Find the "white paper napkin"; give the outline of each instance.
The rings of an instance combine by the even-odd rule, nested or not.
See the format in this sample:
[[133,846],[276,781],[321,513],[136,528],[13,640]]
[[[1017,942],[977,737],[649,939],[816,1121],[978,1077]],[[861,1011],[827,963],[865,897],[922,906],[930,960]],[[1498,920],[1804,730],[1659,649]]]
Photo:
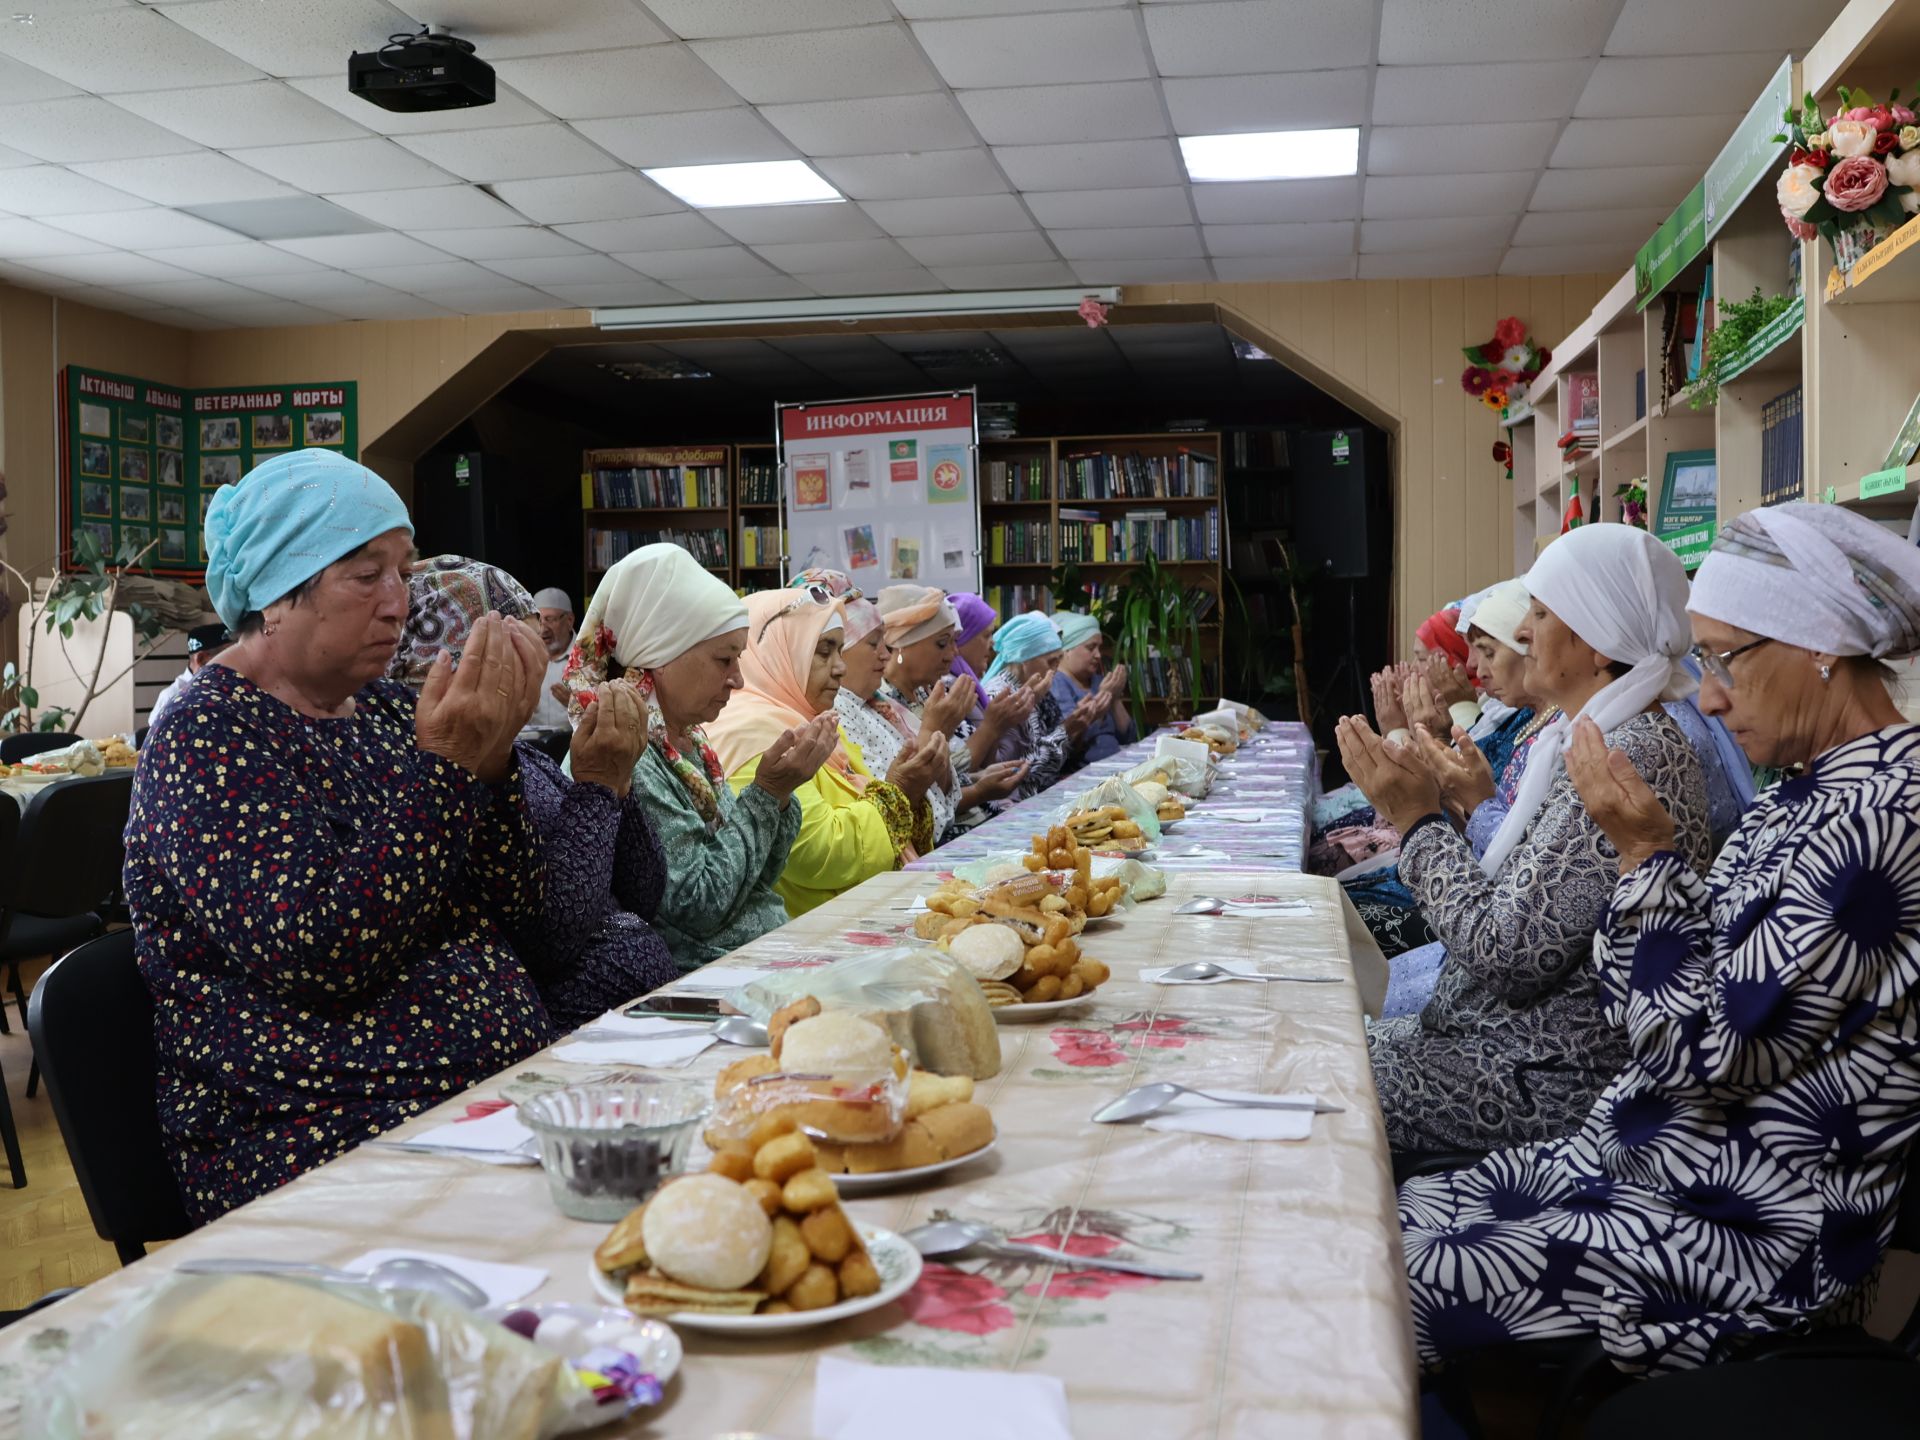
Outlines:
[[748,967],[709,965],[689,973],[678,982],[677,990],[704,994],[727,994],[766,978],[766,972]]
[[631,1016],[613,1009],[582,1028],[576,1035],[592,1034],[597,1039],[610,1038],[615,1035],[634,1039],[667,1036],[684,1036],[699,1032],[696,1022],[649,1015]]
[[812,1424],[814,1440],[895,1440],[908,1431],[918,1440],[1073,1440],[1065,1389],[1060,1379],[1044,1374],[899,1366],[870,1366],[823,1355],[817,1363]]
[[1246,807],[1218,808],[1208,806],[1197,811],[1194,818],[1244,824],[1256,824],[1289,818],[1290,812]]
[[446,1123],[406,1137],[382,1142],[400,1148],[418,1148],[430,1152],[457,1150],[471,1152],[473,1158],[494,1164],[520,1164],[537,1163],[533,1145],[533,1132],[517,1119],[517,1109],[510,1106],[479,1118]]
[[[1182,1095],[1164,1110],[1144,1122],[1145,1128],[1172,1133],[1204,1134],[1243,1140],[1301,1140],[1310,1136],[1313,1117],[1311,1110],[1233,1109],[1193,1096]],[[1208,1093],[1233,1100],[1284,1099],[1313,1104],[1314,1095],[1292,1093],[1273,1095],[1227,1090],[1212,1090]]]
[[602,1065],[627,1064],[656,1069],[682,1068],[715,1043],[715,1038],[709,1031],[699,1030],[692,1033],[669,1034],[654,1037],[610,1040],[575,1040],[556,1046],[551,1053],[555,1060],[566,1063]]
[[1269,898],[1243,901],[1228,900],[1221,913],[1228,916],[1265,917],[1277,917],[1284,916],[1305,917],[1312,916],[1313,908],[1309,902],[1297,899]]
[[459,1274],[486,1292],[490,1305],[512,1304],[537,1290],[549,1277],[549,1272],[540,1268],[482,1261],[456,1255],[432,1251],[394,1248],[370,1250],[340,1268],[357,1273],[365,1273],[387,1260],[403,1258],[431,1261]]

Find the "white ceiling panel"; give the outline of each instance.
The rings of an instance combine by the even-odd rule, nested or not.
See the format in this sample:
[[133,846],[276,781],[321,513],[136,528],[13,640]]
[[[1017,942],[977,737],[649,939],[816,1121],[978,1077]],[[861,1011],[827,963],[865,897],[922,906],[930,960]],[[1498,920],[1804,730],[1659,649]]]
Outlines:
[[1524,209],[1537,177],[1532,171],[1491,174],[1445,175],[1369,176],[1364,185],[1362,213],[1366,219],[1402,219],[1489,214],[1514,215]]
[[982,138],[994,146],[1154,137],[1168,134],[1168,123],[1155,83],[1142,80],[1092,84],[1046,85],[970,90],[957,97]]
[[725,245],[731,238],[703,217],[690,211],[675,214],[557,225],[554,231],[587,248],[610,254],[626,251],[663,250]]
[[1383,0],[1378,58],[1383,65],[1485,60],[1550,60],[1599,56],[1613,24],[1616,7],[1608,3],[1543,3],[1539,0]]
[[709,110],[726,106],[735,99],[733,92],[687,48],[675,44],[640,48],[613,49],[504,61],[496,67],[499,77],[550,114],[570,120],[677,111]]
[[127,192],[153,204],[179,206],[278,198],[295,195],[301,192],[269,174],[216,152],[203,151],[137,160],[107,161],[74,165],[75,174]]
[[1093,188],[1138,188],[1182,183],[1186,178],[1171,141],[1147,139],[1076,144],[996,147],[993,153],[1017,190],[1075,190]]
[[27,154],[0,146],[0,169],[27,166],[39,163],[36,158]]
[[765,299],[789,299],[806,298],[814,294],[811,288],[799,280],[775,274],[763,277],[734,279],[691,279],[679,282],[674,286],[694,300],[721,303]]
[[1838,9],[1828,0],[1739,0],[1737,19],[1718,7],[1661,0],[1627,0],[1605,50],[1608,55],[1688,54],[1713,55],[1726,47],[1731,32],[1738,37],[1742,49],[1770,49],[1777,55],[1802,54],[1832,21]]
[[263,80],[254,83],[115,94],[114,104],[201,145],[216,149],[247,146],[267,136],[283,143],[307,143],[360,137],[368,133],[345,116],[280,82]]
[[881,234],[878,226],[856,205],[842,202],[821,204],[727,208],[706,212],[707,218],[721,230],[747,244],[799,242],[863,237]]
[[917,262],[891,238],[760,245],[754,248],[769,263],[788,274],[803,271],[842,272],[863,268],[892,269],[913,267]]
[[942,287],[932,273],[924,269],[915,268],[906,270],[862,271],[843,273],[823,273],[801,272],[796,278],[820,295],[855,296],[938,292]]
[[61,163],[146,157],[194,150],[195,143],[98,97],[78,96],[16,105],[0,105],[0,136],[9,147],[43,160]]
[[648,0],[651,12],[676,34],[685,39],[727,38],[882,23],[892,20],[893,12],[885,0]]
[[722,109],[583,121],[574,128],[621,161],[638,168],[792,159],[796,151],[751,107],[735,106]]
[[1515,224],[1515,216],[1498,214],[1410,220],[1363,220],[1361,227],[1361,250],[1363,254],[1426,251],[1462,251],[1477,247],[1496,251],[1505,244]]
[[155,304],[194,308],[207,304],[254,304],[263,298],[260,292],[220,280],[202,276],[170,281],[130,283],[121,288],[126,295],[145,299]]
[[943,78],[956,89],[1052,84],[1067,76],[1089,83],[1145,78],[1153,73],[1134,15],[1124,10],[1090,10],[913,23],[913,32]]
[[66,15],[15,11],[14,20],[28,15],[28,22],[0,26],[0,52],[80,89],[96,94],[240,82],[259,78],[259,72],[239,58],[185,30],[155,11],[133,5]]
[[1564,126],[1559,121],[1547,120],[1506,124],[1374,126],[1369,133],[1366,168],[1371,175],[1417,175],[1509,171],[1536,172],[1543,167]]
[[452,255],[479,261],[507,259],[540,258],[583,253],[584,248],[562,236],[538,227],[520,226],[456,230],[440,230],[432,232],[432,247]]
[[508,259],[489,261],[486,268],[522,283],[548,289],[554,284],[578,285],[591,283],[628,281],[634,278],[633,271],[606,255],[583,255],[512,260]]
[[80,93],[76,88],[61,81],[46,72],[0,54],[0,96],[12,103],[22,103],[64,97]]
[[1332,69],[1365,65],[1373,60],[1373,6],[1352,1],[1330,4],[1323,0],[1226,0],[1222,3],[1150,5],[1144,11],[1147,32],[1158,73],[1166,77],[1229,75],[1255,71]]
[[148,202],[144,199],[60,167],[37,165],[0,170],[0,212],[37,217],[138,208]]
[[147,208],[65,216],[52,219],[48,223],[102,244],[142,252],[165,248],[212,246],[243,242],[246,237],[200,219],[165,208]]
[[173,280],[198,278],[185,272],[143,256],[116,251],[86,255],[36,258],[26,263],[31,267],[71,281],[109,286],[146,281]]
[[1568,118],[1595,64],[1592,60],[1461,65],[1415,65],[1382,68],[1375,91],[1372,119],[1378,125],[1411,125],[1487,122],[1493,106],[1501,123]]
[[944,284],[957,289],[1032,288],[1075,283],[1077,277],[1065,262],[1032,262],[1024,263],[973,266],[929,267]]
[[275,246],[325,265],[351,269],[363,266],[400,266],[435,263],[446,259],[446,252],[406,236],[389,233],[326,236],[307,239],[291,239],[272,242]]
[[1508,249],[1500,264],[1499,273],[1521,275],[1554,275],[1613,270],[1618,267],[1619,245],[1526,246],[1517,244]]
[[625,280],[562,284],[545,287],[544,292],[569,305],[587,308],[677,304],[686,302],[688,296],[673,287],[635,275]]
[[[398,0],[398,7],[434,30],[450,30],[475,44],[488,61],[600,48],[651,45],[671,39],[671,35],[630,0],[566,0],[562,3],[531,3],[527,0]],[[658,15],[661,6],[650,6]]]
[[239,149],[230,152],[232,158],[312,193],[359,192],[369,190],[449,184],[453,177],[385,138],[370,137],[362,139]]
[[427,230],[451,228],[477,228],[521,223],[523,218],[518,212],[472,185],[444,185],[416,189],[384,190],[328,195],[330,201],[382,225],[401,230]]
[[1355,260],[1351,254],[1303,255],[1280,254],[1266,257],[1217,257],[1211,262],[1217,278],[1223,281],[1265,281],[1302,282],[1353,279],[1355,274]]
[[1704,172],[1742,117],[1738,114],[1689,118],[1683,124],[1663,115],[1623,118],[1571,119],[1550,157],[1549,165],[1560,169],[1618,165],[1622,158],[1656,156],[1664,163],[1690,164]]
[[619,257],[628,267],[653,278],[676,283],[683,280],[737,278],[763,276],[775,273],[772,266],[744,246],[727,245],[681,250],[666,249],[628,254]]
[[308,273],[255,277],[248,281],[248,288],[281,298],[289,298],[325,306],[330,302],[360,299],[377,296],[389,296],[400,293],[357,276],[331,270],[320,270]]
[[904,30],[892,25],[804,33],[695,41],[691,48],[746,100],[757,105],[915,93],[940,89],[940,81]]
[[1357,274],[1360,279],[1436,278],[1486,276],[1497,264],[1500,249],[1494,247],[1457,250],[1423,250],[1414,252],[1385,254],[1361,254]]
[[[933,19],[1020,15],[1035,9],[1034,0],[894,0],[895,9],[910,21]],[[1045,9],[1062,11],[1108,8],[1129,4],[1129,0],[1045,0]]]
[[617,162],[564,124],[546,124],[472,131],[457,130],[396,136],[394,142],[428,161],[466,180],[488,182],[589,174],[617,169]]
[[819,159],[814,167],[845,195],[856,200],[881,200],[982,195],[1005,192],[1008,186],[988,151],[976,149],[893,154],[872,154]]
[[550,117],[504,84],[497,84],[495,102],[489,106],[463,109],[453,116],[446,112],[406,113],[387,111],[348,92],[343,62],[337,71],[322,76],[292,79],[286,82],[293,89],[336,111],[353,123],[380,134],[397,135],[444,131],[450,128],[469,130],[533,124]]
[[381,0],[211,0],[196,0],[192,3],[159,5],[164,16],[271,76],[343,75],[349,52],[378,50],[391,35],[419,29],[401,11]]
[[247,282],[248,277],[313,271],[323,268],[315,262],[258,241],[145,251],[151,258],[198,274]]
[[1514,246],[1575,246],[1601,244],[1611,245],[1617,257],[1622,247],[1636,248],[1648,239],[1671,212],[1671,207],[1597,210],[1532,211],[1523,215],[1513,237]]
[[1195,214],[1183,185],[1154,188],[1128,188],[1097,190],[1066,190],[1035,193],[1024,197],[1038,222],[1053,228],[1088,228],[1137,225],[1167,225],[1191,223]]
[[1179,258],[1197,257],[1205,254],[1198,228],[1191,226],[1145,227],[1053,230],[1050,235],[1061,255],[1069,260]]
[[[943,94],[922,94],[764,106],[761,113],[800,153],[810,156],[838,156],[870,153],[879,139],[898,151],[930,151],[974,147],[979,139],[953,99]],[[742,155],[741,159],[779,158],[790,151],[784,146],[774,155]]]
[[1009,194],[902,200],[868,200],[860,206],[885,232],[898,236],[930,236],[965,235],[1028,230],[1033,223],[1019,199]]
[[1094,259],[1071,262],[1073,272],[1083,284],[1145,284],[1207,282],[1213,278],[1209,264],[1205,259],[1140,260],[1118,259]]
[[1038,231],[1030,230],[980,234],[939,234],[902,239],[901,246],[923,265],[940,266],[1041,262],[1056,259],[1056,253],[1045,235]]
[[111,247],[50,225],[12,216],[0,216],[0,259],[29,259],[37,257],[98,253]]
[[1589,210],[1631,207],[1671,209],[1701,175],[1691,166],[1646,166],[1606,168],[1547,170],[1540,177],[1529,207],[1534,210]]
[[1359,125],[1367,120],[1367,92],[1371,74],[1363,68],[1304,72],[1284,75],[1257,74],[1168,79],[1162,85],[1176,134],[1189,135],[1254,132],[1270,130]]
[[1260,257],[1322,257],[1330,255],[1350,255],[1355,248],[1355,227],[1352,221],[1333,221],[1236,225],[1215,225],[1204,227],[1205,248],[1215,257],[1255,258]]
[[504,282],[498,285],[467,290],[449,291],[432,296],[433,301],[461,314],[492,314],[518,312],[535,312],[552,309],[556,298],[530,287]]
[[363,320],[390,320],[452,317],[460,313],[418,297],[396,294],[324,302],[344,319]]
[[1193,203],[1202,223],[1256,223],[1350,219],[1359,217],[1360,183],[1350,179],[1317,179],[1224,184],[1204,184],[1193,186]]
[[1744,112],[1779,65],[1784,51],[1716,53],[1708,65],[1693,56],[1610,57],[1599,60],[1573,112],[1578,117],[1607,118],[1659,115],[1669,117]]
[[627,220],[662,215],[682,208],[679,201],[639,175],[626,171],[600,174],[506,181],[490,187],[500,199],[535,222],[554,225]]
[[450,290],[481,288],[499,283],[498,273],[471,262],[460,260],[443,260],[435,263],[401,266],[360,267],[354,272],[363,278],[396,290],[428,296]]

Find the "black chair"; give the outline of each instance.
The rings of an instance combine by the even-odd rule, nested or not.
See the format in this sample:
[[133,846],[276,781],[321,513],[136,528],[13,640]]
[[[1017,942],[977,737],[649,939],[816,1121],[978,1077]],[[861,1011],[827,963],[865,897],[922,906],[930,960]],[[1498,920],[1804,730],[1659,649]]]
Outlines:
[[1770,1436],[1890,1436],[1909,1433],[1920,1413],[1920,1365],[1908,1360],[1855,1359],[1724,1365],[1648,1379],[1616,1393],[1588,1416],[1583,1432],[1588,1440],[1696,1440],[1703,1435]]
[[17,764],[33,756],[71,745],[81,737],[63,732],[33,732],[12,735],[0,740],[0,763]]
[[136,964],[134,932],[119,931],[88,942],[59,959],[38,981],[31,1000],[28,1023],[35,1051],[45,1070],[49,1098],[97,1234],[114,1245],[123,1264],[144,1256],[146,1243],[175,1238],[191,1230],[165,1150],[157,1112],[153,1004]]
[[[34,795],[21,820],[0,903],[0,963],[6,967],[7,981],[24,1021],[27,1007],[20,971],[21,961],[42,955],[60,955],[102,930],[98,910],[116,890],[122,863],[122,840],[131,800],[132,771],[51,782]],[[38,1064],[29,1076],[28,1096],[37,1090]]]

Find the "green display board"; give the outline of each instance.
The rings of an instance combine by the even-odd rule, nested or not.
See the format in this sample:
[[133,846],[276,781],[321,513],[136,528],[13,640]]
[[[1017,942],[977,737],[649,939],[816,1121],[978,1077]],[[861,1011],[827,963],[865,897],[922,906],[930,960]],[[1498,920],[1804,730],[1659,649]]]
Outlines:
[[1664,478],[1658,498],[1653,534],[1680,557],[1689,571],[1696,569],[1710,548],[1716,531],[1717,493],[1717,463],[1713,450],[1674,451],[1667,454]]
[[85,528],[110,556],[124,539],[159,542],[148,552],[146,566],[158,574],[198,579],[206,561],[202,523],[213,493],[273,455],[302,447],[329,448],[357,459],[357,402],[354,382],[182,389],[137,378],[70,366],[62,374],[62,534]]

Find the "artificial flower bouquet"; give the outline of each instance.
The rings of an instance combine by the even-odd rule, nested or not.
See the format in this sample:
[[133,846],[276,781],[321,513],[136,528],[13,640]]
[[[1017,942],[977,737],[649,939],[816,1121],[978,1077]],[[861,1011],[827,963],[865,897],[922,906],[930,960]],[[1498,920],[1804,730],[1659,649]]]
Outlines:
[[1470,363],[1462,377],[1462,389],[1496,411],[1505,409],[1515,391],[1531,383],[1552,359],[1548,349],[1536,346],[1528,335],[1525,323],[1516,317],[1510,316],[1498,321],[1492,340],[1462,350]]
[[1840,254],[1844,247],[1863,254],[1864,246],[1842,246],[1843,237],[1871,239],[1857,232],[1889,233],[1920,211],[1920,124],[1912,107],[1899,102],[1897,89],[1888,103],[1875,103],[1866,92],[1838,87],[1839,108],[1825,120],[1810,93],[1799,108],[1786,113],[1787,131],[1774,139],[1789,145],[1788,165],[1777,181],[1776,195],[1788,231],[1803,241],[1824,235]]

